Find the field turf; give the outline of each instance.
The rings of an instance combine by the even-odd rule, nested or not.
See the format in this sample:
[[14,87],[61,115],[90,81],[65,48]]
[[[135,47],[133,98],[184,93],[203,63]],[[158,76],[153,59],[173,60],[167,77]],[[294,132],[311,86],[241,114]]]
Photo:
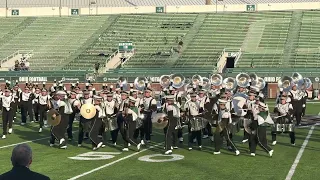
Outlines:
[[[10,158],[12,149],[16,144],[26,142],[33,148],[33,161],[31,169],[46,175],[55,180],[75,179],[100,180],[110,179],[113,180],[151,180],[155,179],[159,180],[186,179],[184,180],[224,179],[255,180],[285,180],[290,170],[293,174],[292,179],[301,180],[317,179],[320,175],[318,168],[320,164],[319,160],[320,156],[320,127],[312,125],[296,129],[296,146],[291,146],[288,134],[282,134],[277,137],[277,145],[271,147],[275,150],[272,159],[259,147],[257,148],[256,157],[250,157],[248,149],[248,143],[242,144],[243,130],[234,136],[234,140],[241,153],[238,157],[224,147],[221,151],[221,155],[213,155],[213,143],[208,139],[204,139],[202,152],[198,150],[195,143],[192,151],[187,151],[187,130],[184,130],[184,143],[179,144],[179,149],[175,150],[173,156],[165,156],[161,155],[149,158],[149,160],[157,161],[172,160],[164,162],[146,162],[144,157],[148,155],[163,154],[163,146],[164,136],[162,130],[154,130],[151,144],[142,147],[141,151],[137,152],[135,148],[131,146],[129,152],[122,152],[122,139],[120,133],[118,137],[118,144],[115,148],[109,144],[104,148],[102,148],[97,151],[92,151],[91,144],[88,140],[83,144],[83,147],[77,147],[76,140],[69,142],[67,150],[63,150],[56,147],[49,147],[49,133],[48,128],[41,134],[38,133],[38,124],[34,123],[30,123],[25,126],[19,126],[19,116],[14,125],[14,133],[10,135],[4,140],[0,139],[0,174],[11,169],[11,165]],[[307,110],[308,115],[318,115],[320,108],[320,104],[314,103],[308,103]],[[75,140],[77,136],[77,129],[78,123],[75,123],[74,134]],[[295,161],[300,150],[301,158]],[[270,101],[269,106],[274,105],[274,101]],[[267,138],[271,140],[270,130]],[[310,135],[308,141],[305,141],[308,134]]]

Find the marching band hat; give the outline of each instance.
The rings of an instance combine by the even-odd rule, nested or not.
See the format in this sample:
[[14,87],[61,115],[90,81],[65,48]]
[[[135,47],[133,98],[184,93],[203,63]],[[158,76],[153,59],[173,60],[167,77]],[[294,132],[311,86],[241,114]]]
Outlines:
[[260,90],[258,87],[254,86],[250,86],[250,89],[254,91],[259,92]]
[[65,95],[68,94],[64,91],[59,91],[55,94],[60,95]]
[[4,92],[11,92],[10,89],[5,89]]
[[198,95],[196,93],[192,93],[191,92],[190,97],[196,97]]
[[204,89],[200,89],[199,91],[199,95],[201,93],[205,93],[207,91]]
[[27,87],[26,85],[25,90],[30,90],[28,86]]
[[137,95],[137,91],[131,89],[130,94],[130,96]]
[[258,105],[260,106],[258,107],[266,108],[267,106],[265,103],[261,102],[260,101]]
[[256,96],[256,92],[252,91],[250,91],[248,95],[251,96]]
[[70,94],[76,95],[77,93],[75,91],[71,91]]
[[120,91],[121,89],[120,88],[116,88],[115,91]]
[[169,96],[165,96],[166,100],[174,100],[175,96],[173,95],[167,95]]
[[[148,88],[147,87],[144,91],[144,92],[148,92],[151,93],[152,91],[152,89]],[[170,91],[170,88],[169,89]]]
[[226,99],[227,97],[227,95],[226,94],[222,94],[220,97],[220,99]]
[[137,99],[131,96],[129,96],[129,102],[131,102],[136,103]]
[[107,92],[107,97],[113,97],[113,93],[111,92]]
[[228,103],[228,101],[223,99],[218,99],[219,104],[224,104]]
[[122,90],[121,95],[127,95],[129,94],[125,91],[123,91]]
[[94,100],[102,100],[103,98],[103,97],[95,95],[93,96]]
[[85,95],[89,95],[91,93],[87,90],[84,90],[83,93]]
[[281,99],[282,100],[286,100],[287,98],[287,96],[281,96],[280,100]]

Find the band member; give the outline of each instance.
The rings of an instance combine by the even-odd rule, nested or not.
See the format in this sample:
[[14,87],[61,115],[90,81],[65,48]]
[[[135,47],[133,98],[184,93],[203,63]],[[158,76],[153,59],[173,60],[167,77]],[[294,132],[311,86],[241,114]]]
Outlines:
[[252,110],[253,116],[254,117],[252,122],[250,126],[252,132],[249,139],[249,146],[251,154],[249,155],[254,156],[255,156],[256,146],[259,144],[260,147],[268,153],[270,157],[272,156],[274,151],[268,146],[266,134],[266,129],[268,125],[268,123],[266,122],[260,122],[258,118],[258,115],[261,113],[268,113],[269,110],[267,105],[266,104],[259,101],[259,98],[257,98],[256,101],[256,103]]
[[305,116],[306,107],[307,105],[308,93],[305,89],[303,98],[302,103],[303,104],[302,107],[303,107],[302,112],[302,117]]
[[[244,117],[247,119],[252,121],[253,119],[253,115],[252,110],[255,105],[256,99],[256,92],[252,91],[250,91],[249,94],[249,96],[247,100],[246,99],[246,103],[244,109],[247,109],[247,113]],[[242,143],[246,143],[249,139],[249,135],[250,136],[248,132],[244,130],[244,134],[243,138]]]
[[180,119],[180,109],[175,103],[174,105],[174,100],[175,96],[170,95],[166,97],[166,102],[165,106],[164,111],[167,115],[168,124],[167,127],[164,128],[165,138],[165,147],[166,151],[165,154],[170,154],[172,153],[172,149],[171,148],[177,149],[176,143],[177,139],[177,124]]
[[39,103],[39,111],[40,121],[39,125],[40,123],[39,133],[43,132],[42,131],[42,129],[45,124],[46,127],[47,123],[47,117],[48,103],[50,99],[50,97],[47,93],[47,90],[46,89],[42,89],[41,94],[42,95],[39,95],[37,99]]
[[229,124],[232,123],[230,111],[226,108],[226,104],[229,102],[227,100],[219,99],[218,102],[219,102],[218,115],[218,119],[216,131],[214,137],[215,150],[214,153],[215,155],[220,154],[221,154],[220,150],[223,144],[223,137],[225,137],[228,143],[231,147],[237,156],[238,154],[239,156],[240,152],[232,141],[229,136],[230,136]]
[[188,142],[189,150],[193,150],[192,149],[193,140],[196,138],[198,145],[198,146],[201,150],[202,146],[201,133],[201,128],[202,128],[199,122],[200,120],[200,115],[199,110],[200,112],[200,106],[199,102],[196,101],[197,94],[194,93],[190,94],[191,100],[186,103],[185,106],[186,114],[188,118],[189,122],[188,125],[189,139],[188,137],[189,143]]
[[89,133],[89,137],[92,142],[93,150],[96,150],[103,146],[103,144],[102,140],[98,137],[99,131],[102,125],[102,119],[106,117],[106,114],[105,109],[102,104],[102,102],[103,98],[99,96],[94,96],[94,103],[96,110],[96,114],[91,123],[91,128]]
[[[177,123],[178,123],[177,127],[178,131],[177,129],[177,134],[178,138],[181,143],[183,142],[183,135],[182,131],[183,131],[182,123],[182,119],[180,117],[180,111],[182,102],[182,98],[180,93],[176,89],[171,86],[169,88],[169,94],[174,96],[174,105],[176,105],[178,107],[179,111],[179,118]],[[173,147],[177,148],[177,146],[175,146]]]
[[[293,109],[292,104],[288,103],[287,101],[287,97],[281,97],[281,103],[277,104],[277,105],[274,110],[274,113],[277,113],[279,117],[278,116],[277,122],[280,124],[292,124],[292,120],[291,118],[293,111]],[[272,145],[276,145],[277,141],[276,140],[277,132],[273,131],[271,132],[272,136]],[[295,132],[289,132],[289,136],[291,140],[291,144],[294,145],[295,145]]]
[[53,117],[54,118],[57,116],[61,116],[61,120],[59,124],[58,125],[51,128],[51,133],[52,135],[50,141],[50,146],[53,146],[55,141],[55,139],[59,141],[59,147],[62,149],[66,149],[67,147],[65,137],[66,130],[68,125],[69,117],[69,116],[72,112],[71,106],[68,101],[65,100],[66,92],[62,91],[58,91],[51,102],[50,107],[51,108],[53,108],[58,111],[58,114],[54,114]]
[[[81,147],[82,145],[83,139],[88,139],[89,126],[91,121],[91,119],[86,119],[82,116],[80,116],[79,128],[78,141],[78,147]],[[90,94],[89,91],[85,91],[83,92],[84,96],[83,98],[80,98],[80,101],[81,105],[88,104],[92,104],[94,103],[92,98],[90,98]],[[85,134],[85,138],[84,136]]]
[[21,89],[19,87],[17,83],[16,83],[14,87],[13,86],[12,94],[14,98],[13,107],[13,116],[15,120],[16,118],[16,114],[18,110],[18,107],[20,107],[19,104],[19,100],[20,102],[19,97],[20,97],[19,94],[21,93]]
[[[14,97],[10,95],[11,91],[9,89],[5,89],[4,91],[4,95],[1,96],[2,104],[2,118],[3,124],[2,122],[3,130],[3,134],[2,139],[6,139],[7,131],[10,135],[12,132],[12,128],[13,114],[13,110],[12,106],[14,101]],[[8,131],[8,127],[9,125],[9,129]]]
[[22,121],[21,125],[25,125],[27,117],[27,112],[29,116],[31,122],[34,122],[33,118],[32,101],[34,98],[34,94],[30,92],[30,88],[29,87],[25,87],[25,91],[20,94],[21,112],[21,117]]
[[40,94],[40,90],[37,86],[35,89],[34,98],[32,102],[33,106],[33,109],[35,117],[35,121],[38,122],[39,120],[39,102],[38,98]]
[[[113,99],[113,94],[112,92],[108,92],[106,101],[104,101],[106,113],[107,122],[109,127],[108,127],[110,131],[112,143],[115,145],[116,145],[117,138],[118,132],[118,126],[116,118],[115,118],[117,114],[118,110],[118,105],[115,99]],[[105,133],[103,133],[101,134],[105,135]],[[105,140],[105,137],[104,138]]]
[[[200,113],[205,113],[205,111],[208,112],[208,109],[206,109],[211,107],[209,107],[210,103],[210,100],[208,96],[206,94],[206,90],[202,89],[202,86],[199,86],[199,93],[197,97],[197,101],[199,101],[200,107]],[[202,129],[203,135],[203,137],[201,138],[205,139],[209,137],[212,141],[213,137],[211,129],[211,125],[209,123]]]
[[144,97],[140,102],[140,106],[142,110],[145,117],[144,124],[144,130],[145,140],[148,142],[150,142],[151,138],[152,127],[151,118],[152,112],[157,111],[157,103],[155,99],[151,96],[152,90],[149,88],[147,88],[144,93],[145,93]]
[[70,95],[69,99],[69,103],[71,104],[72,111],[73,111],[71,115],[70,113],[69,119],[67,131],[68,136],[68,140],[71,141],[73,138],[73,133],[72,133],[74,118],[75,120],[75,115],[80,112],[81,103],[80,102],[77,98],[76,100],[77,93],[75,91],[71,91],[69,97]]
[[298,89],[297,90],[297,85],[293,85],[292,89],[288,94],[291,100],[291,103],[293,107],[293,117],[295,117],[296,121],[296,126],[301,125],[301,121],[303,105],[303,98],[305,94],[306,93],[302,91]]
[[139,149],[140,151],[141,143],[137,143],[133,138],[134,131],[136,128],[136,119],[137,119],[139,114],[138,109],[135,105],[136,103],[136,99],[130,96],[129,99],[129,107],[125,107],[123,115],[124,115],[124,121],[121,121],[120,124],[120,132],[123,138],[124,142],[124,146],[123,151],[128,151],[128,143],[129,143],[136,146],[138,151]]

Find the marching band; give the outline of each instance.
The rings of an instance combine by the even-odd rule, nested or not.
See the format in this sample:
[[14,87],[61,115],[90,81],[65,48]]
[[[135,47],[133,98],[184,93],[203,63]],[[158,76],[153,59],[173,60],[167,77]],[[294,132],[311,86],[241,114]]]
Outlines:
[[182,133],[187,125],[188,139],[188,149],[192,151],[195,142],[200,150],[202,149],[202,140],[208,138],[214,142],[214,154],[219,155],[225,138],[228,149],[239,156],[240,152],[233,140],[233,135],[243,128],[244,130],[242,143],[249,142],[249,148],[251,156],[255,156],[257,144],[272,157],[273,151],[267,141],[267,127],[271,126],[272,145],[276,145],[276,136],[280,133],[289,133],[291,144],[295,146],[294,119],[299,126],[306,107],[306,90],[311,87],[310,79],[304,78],[298,73],[293,73],[292,77],[286,76],[279,80],[278,85],[280,91],[274,111],[277,116],[272,120],[268,106],[264,101],[264,96],[262,91],[265,87],[266,83],[263,79],[254,74],[239,73],[236,78],[229,77],[224,79],[221,75],[215,74],[208,78],[194,75],[191,79],[187,79],[180,74],[164,75],[159,78],[162,89],[157,98],[147,78],[139,77],[128,88],[126,78],[120,78],[116,88],[103,84],[101,91],[96,91],[90,82],[85,84],[85,89],[81,91],[78,83],[72,85],[69,92],[61,82],[56,82],[47,90],[44,84],[41,89],[37,84],[27,83],[22,92],[17,83],[11,89],[9,81],[1,94],[2,118],[3,134],[2,139],[6,139],[8,134],[13,133],[12,123],[16,118],[16,114],[20,108],[21,116],[21,125],[26,125],[27,119],[39,122],[39,134],[50,125],[51,138],[49,146],[54,146],[57,141],[60,149],[67,149],[67,140],[73,141],[73,128],[75,119],[79,119],[78,146],[81,147],[84,140],[88,138],[91,142],[93,151],[105,147],[107,132],[110,132],[112,144],[116,145],[119,131],[124,141],[123,151],[129,151],[129,146],[135,146],[138,152],[143,144],[150,143],[152,135],[152,128],[163,129],[165,137],[165,154],[170,154],[179,147],[177,142],[184,142]]

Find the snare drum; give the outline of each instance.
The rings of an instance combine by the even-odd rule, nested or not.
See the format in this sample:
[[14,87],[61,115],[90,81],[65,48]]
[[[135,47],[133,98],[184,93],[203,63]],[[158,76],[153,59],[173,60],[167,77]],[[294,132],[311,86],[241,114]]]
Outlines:
[[189,118],[189,123],[191,127],[190,130],[193,131],[199,131],[204,127],[202,127],[203,125],[202,118],[198,117],[194,117],[190,119]]
[[272,129],[273,132],[283,132],[284,130],[284,124],[273,124]]
[[294,132],[294,126],[295,128],[294,124],[284,124],[284,132]]
[[106,123],[105,130],[108,131],[106,130],[112,131],[118,129],[117,119],[114,117],[110,118],[107,118]]

